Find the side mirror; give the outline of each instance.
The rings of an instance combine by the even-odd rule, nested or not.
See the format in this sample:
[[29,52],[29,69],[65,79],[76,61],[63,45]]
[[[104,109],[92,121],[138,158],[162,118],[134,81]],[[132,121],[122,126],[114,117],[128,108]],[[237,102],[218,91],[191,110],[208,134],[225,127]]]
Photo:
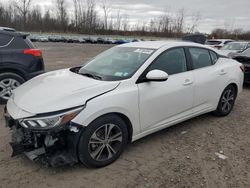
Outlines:
[[149,71],[146,76],[146,79],[149,81],[158,81],[158,82],[162,81],[166,81],[168,78],[168,74],[166,72],[159,70],[151,70],[153,71]]

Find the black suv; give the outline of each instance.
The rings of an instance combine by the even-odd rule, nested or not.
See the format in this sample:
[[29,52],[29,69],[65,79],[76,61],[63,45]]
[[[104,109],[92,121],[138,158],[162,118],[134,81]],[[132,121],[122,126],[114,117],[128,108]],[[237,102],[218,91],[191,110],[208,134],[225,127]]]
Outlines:
[[11,91],[23,83],[27,80],[44,72],[44,64],[42,54],[42,52],[34,47],[30,40],[27,38],[28,34],[24,34],[19,32],[17,32],[13,29],[9,28],[0,27],[0,103],[2,104],[6,102],[9,98],[11,94]]

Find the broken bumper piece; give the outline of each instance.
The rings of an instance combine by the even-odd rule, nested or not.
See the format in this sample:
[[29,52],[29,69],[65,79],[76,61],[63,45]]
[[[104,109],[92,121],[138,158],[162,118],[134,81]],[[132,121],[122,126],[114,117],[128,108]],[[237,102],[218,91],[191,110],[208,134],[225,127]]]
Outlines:
[[50,130],[44,131],[46,130],[32,130],[22,127],[18,122],[14,120],[9,116],[5,114],[6,125],[11,129],[12,135],[12,140],[10,143],[13,151],[12,156],[13,157],[17,155],[24,154],[32,161],[40,161],[44,162],[48,165],[54,167],[66,165],[72,165],[78,162],[77,151],[77,145],[82,129],[73,125],[66,125],[57,129]]

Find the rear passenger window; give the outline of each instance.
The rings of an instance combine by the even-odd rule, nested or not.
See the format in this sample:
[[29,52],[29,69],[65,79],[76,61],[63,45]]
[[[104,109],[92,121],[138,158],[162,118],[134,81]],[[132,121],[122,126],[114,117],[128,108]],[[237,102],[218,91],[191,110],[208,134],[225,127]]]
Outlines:
[[0,47],[6,46],[11,40],[12,38],[13,37],[8,35],[2,34],[0,34]]
[[156,60],[150,67],[149,70],[154,70],[156,69],[161,70],[169,74],[170,75],[179,73],[187,71],[187,65],[186,60],[185,53],[183,48],[176,48],[167,51],[161,54]]
[[191,55],[194,69],[202,68],[204,67],[211,66],[212,64],[212,63],[209,52],[208,50],[200,48],[189,48],[189,51]]
[[215,52],[211,51],[210,50],[211,61],[212,59],[212,64],[215,64],[217,62],[218,58],[217,54]]
[[15,38],[10,44],[7,48],[10,49],[24,49],[28,48],[29,49],[30,47],[25,41],[23,38],[24,37],[15,37]]

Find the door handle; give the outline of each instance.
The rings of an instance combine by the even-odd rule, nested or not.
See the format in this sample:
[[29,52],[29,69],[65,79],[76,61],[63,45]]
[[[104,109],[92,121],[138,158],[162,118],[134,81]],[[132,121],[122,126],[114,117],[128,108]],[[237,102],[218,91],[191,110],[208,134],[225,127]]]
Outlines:
[[183,84],[185,86],[191,85],[193,82],[192,80],[188,79],[187,78]]
[[227,72],[223,69],[219,71],[221,72],[218,74],[222,75],[225,75]]

